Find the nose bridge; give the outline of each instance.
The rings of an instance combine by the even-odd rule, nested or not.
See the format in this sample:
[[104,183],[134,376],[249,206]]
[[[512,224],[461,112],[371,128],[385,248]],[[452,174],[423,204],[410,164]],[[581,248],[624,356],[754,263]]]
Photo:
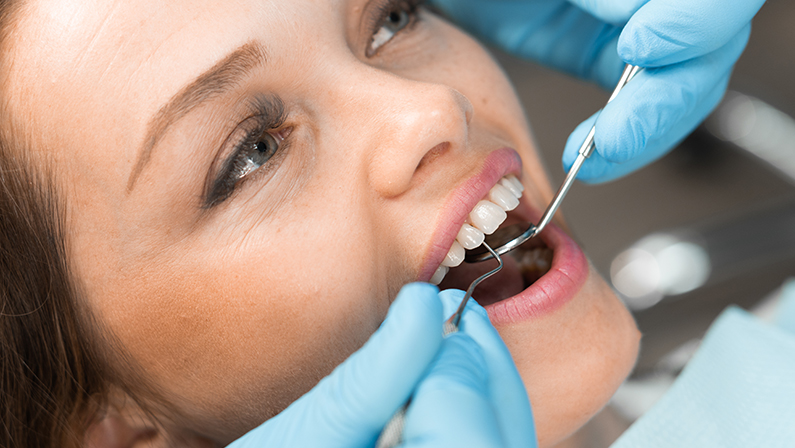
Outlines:
[[461,150],[467,143],[469,123],[474,109],[468,99],[450,86],[407,79],[390,73],[377,71],[377,77],[371,72],[367,80],[358,80],[354,107],[367,114],[367,126],[359,127],[359,131],[367,134],[367,138],[360,140],[365,144],[363,161],[366,165],[368,180],[372,188],[382,197],[395,197],[410,188],[412,178],[426,156]]

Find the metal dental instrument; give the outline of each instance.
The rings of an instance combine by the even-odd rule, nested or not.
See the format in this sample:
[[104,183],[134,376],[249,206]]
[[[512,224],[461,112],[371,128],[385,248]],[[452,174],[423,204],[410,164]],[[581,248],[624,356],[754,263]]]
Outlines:
[[492,270],[481,275],[471,283],[466,292],[455,313],[444,323],[443,330],[445,336],[458,331],[459,326],[466,304],[471,297],[475,289],[482,281],[495,274],[503,268],[503,261],[497,252],[496,252],[484,241],[481,246],[485,248],[493,258],[497,259],[498,266]]
[[[492,253],[495,252],[500,255],[504,254],[514,249],[541,232],[552,219],[572,185],[585,160],[591,156],[595,148],[594,140],[595,130],[595,124],[591,129],[579,150],[578,155],[560,187],[536,226],[531,223],[519,223],[498,230],[491,235],[486,236],[485,242],[494,249],[489,251],[483,250],[482,246],[466,252],[465,261],[469,263],[484,261],[493,257]],[[639,71],[640,67],[627,64],[619,81],[607,102],[610,103],[626,85]]]
[[[492,270],[483,274],[477,278],[471,283],[457,309],[450,318],[446,320],[443,326],[443,334],[446,336],[450,334],[458,332],[461,319],[467,303],[471,297],[476,287],[484,280],[500,271],[503,266],[503,262],[499,254],[492,249],[485,241],[482,245],[489,253],[491,258],[495,258],[498,262],[498,266]],[[406,402],[392,417],[382,431],[375,445],[376,448],[392,448],[398,446],[402,441],[402,436],[405,416],[408,406]]]

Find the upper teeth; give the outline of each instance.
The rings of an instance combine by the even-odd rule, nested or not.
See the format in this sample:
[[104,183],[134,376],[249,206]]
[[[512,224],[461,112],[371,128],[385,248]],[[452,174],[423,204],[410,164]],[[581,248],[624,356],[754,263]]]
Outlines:
[[465,249],[474,249],[483,243],[486,234],[492,234],[507,218],[507,212],[516,208],[519,204],[519,199],[522,195],[524,187],[515,176],[509,175],[502,178],[489,192],[486,198],[480,201],[469,214],[467,221],[463,224],[445,258],[430,280],[430,282],[438,285],[443,279],[450,267],[459,266],[464,259]]

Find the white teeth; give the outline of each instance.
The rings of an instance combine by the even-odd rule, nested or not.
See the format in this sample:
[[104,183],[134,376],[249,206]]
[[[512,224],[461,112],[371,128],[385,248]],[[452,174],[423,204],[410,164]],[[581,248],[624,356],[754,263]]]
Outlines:
[[522,193],[524,189],[523,185],[513,176],[508,176],[501,179],[500,184],[511,192],[514,196],[518,198],[522,196]]
[[516,186],[519,191],[523,192],[525,188],[521,182],[520,182],[516,176],[512,175],[509,175],[505,177],[512,183]]
[[448,267],[442,265],[437,268],[437,269],[431,278],[429,282],[435,285],[439,285],[444,278],[447,273],[449,269]]
[[469,218],[473,226],[480,230],[486,234],[492,234],[507,217],[506,212],[500,207],[492,202],[485,200],[481,200],[469,214]]
[[469,250],[474,249],[481,245],[485,237],[484,233],[468,224],[464,223],[458,233],[456,240],[463,248]]
[[465,249],[461,244],[456,241],[454,241],[445,258],[442,262],[443,266],[451,267],[455,267],[459,265],[463,262],[465,254]]
[[519,199],[509,190],[500,184],[496,184],[490,191],[488,197],[490,201],[500,206],[504,211],[510,211],[516,208],[519,204]]
[[507,211],[513,210],[518,206],[524,187],[515,176],[510,175],[502,178],[500,182],[491,189],[486,199],[480,201],[469,214],[469,220],[471,224],[464,223],[458,233],[456,238],[441,264],[434,273],[430,282],[436,285],[440,284],[448,272],[449,268],[459,266],[465,258],[465,250],[475,249],[483,243],[486,234],[492,234],[507,218]]

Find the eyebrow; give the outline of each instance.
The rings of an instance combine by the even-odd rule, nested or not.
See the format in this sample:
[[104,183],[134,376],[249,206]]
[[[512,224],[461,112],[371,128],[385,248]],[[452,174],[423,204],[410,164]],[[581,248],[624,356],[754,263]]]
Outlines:
[[172,125],[184,117],[197,107],[225,93],[238,84],[254,69],[264,65],[266,58],[265,48],[259,42],[250,42],[241,46],[183,88],[168,101],[154,116],[149,123],[145,140],[136,162],[127,183],[127,193],[131,192],[137,180],[149,161],[153,150]]

